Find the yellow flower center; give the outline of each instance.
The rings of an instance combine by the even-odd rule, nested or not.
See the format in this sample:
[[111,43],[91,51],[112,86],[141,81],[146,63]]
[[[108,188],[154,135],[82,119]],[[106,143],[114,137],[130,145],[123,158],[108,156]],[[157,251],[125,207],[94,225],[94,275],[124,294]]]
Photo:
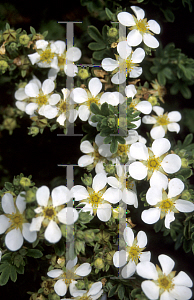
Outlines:
[[47,95],[44,95],[44,94],[40,92],[39,94],[40,95],[35,98],[36,99],[36,103],[40,106],[48,104],[47,103]]
[[88,297],[86,292],[84,295],[76,297],[76,300],[91,300],[92,299],[89,295]]
[[148,159],[148,161],[147,166],[149,170],[153,171],[158,169],[160,165],[160,163],[156,157],[152,157]]
[[56,215],[57,214],[54,208],[55,207],[49,206],[47,208],[46,206],[43,210],[43,213],[44,217],[50,220],[54,220],[53,219]]
[[127,153],[129,149],[129,145],[125,144],[118,144],[118,148],[117,152],[119,156],[122,156],[123,153]]
[[62,66],[62,70],[63,68],[66,63],[66,58],[65,54],[61,54],[63,55],[58,55],[58,65],[60,69]]
[[136,25],[137,26],[135,26],[138,31],[142,34],[144,34],[149,31],[149,26],[147,20],[148,19],[139,19],[141,20],[137,20]]
[[51,49],[45,49],[40,55],[40,60],[41,62],[48,63],[48,64],[51,63],[51,62],[54,57],[54,53],[51,52]]
[[157,123],[158,124],[164,126],[162,125],[167,125],[171,122],[170,121],[167,115],[167,114],[164,114],[164,115],[156,117],[155,116]]
[[131,107],[135,109],[138,103],[140,102],[139,99],[136,98],[132,100],[129,106],[130,109]]
[[161,200],[163,201],[159,202],[159,208],[166,213],[169,211],[172,211],[174,207],[173,201],[170,199],[164,199],[166,200]]
[[22,214],[18,212],[17,213],[7,214],[6,215],[7,218],[9,218],[9,222],[11,222],[11,227],[10,225],[9,230],[18,229],[18,227],[21,231],[22,230],[22,226],[24,222],[25,224],[25,219],[23,215],[24,214]]
[[165,275],[162,275],[162,276],[158,278],[157,283],[160,289],[166,290],[169,291],[171,289],[173,289],[174,285],[170,279]]
[[130,188],[132,190],[134,187],[134,182],[127,179],[126,182],[126,187],[129,191]]
[[129,258],[137,264],[138,262],[138,258],[139,260],[140,256],[142,250],[143,249],[139,248],[140,247],[136,245],[136,246],[127,247],[127,251],[129,255]]
[[124,59],[121,63],[119,60],[119,69],[121,72],[126,70],[127,73],[130,73],[135,65],[132,61],[130,57],[130,55],[125,61]]
[[98,193],[94,192],[89,196],[89,203],[91,203],[93,208],[97,208],[100,203],[102,203],[102,197],[98,194],[100,193],[96,192]]
[[97,97],[92,97],[88,98],[88,99],[86,103],[87,106],[90,107],[91,103],[94,103],[98,105],[99,103],[99,98]]

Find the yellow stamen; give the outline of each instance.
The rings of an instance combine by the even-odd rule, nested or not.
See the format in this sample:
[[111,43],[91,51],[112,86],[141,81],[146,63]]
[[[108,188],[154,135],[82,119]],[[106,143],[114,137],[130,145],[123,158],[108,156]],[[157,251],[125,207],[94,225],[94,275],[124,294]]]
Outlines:
[[48,63],[48,64],[51,63],[51,62],[54,57],[54,53],[51,52],[51,49],[45,49],[40,55],[40,60],[41,62]]

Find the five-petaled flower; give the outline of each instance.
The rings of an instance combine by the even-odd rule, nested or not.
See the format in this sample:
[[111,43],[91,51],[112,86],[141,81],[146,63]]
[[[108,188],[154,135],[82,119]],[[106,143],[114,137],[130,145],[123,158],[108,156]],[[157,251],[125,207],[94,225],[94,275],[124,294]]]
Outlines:
[[149,279],[142,282],[141,286],[143,291],[148,298],[148,299],[155,300],[159,299],[162,300],[187,300],[191,298],[192,292],[190,288],[193,284],[190,278],[185,272],[181,271],[175,276],[176,271],[172,271],[175,264],[173,260],[167,255],[162,254],[157,257],[163,270],[161,270],[157,264],[155,268],[154,264],[148,261],[144,261],[139,263],[136,268],[138,275],[144,278]]

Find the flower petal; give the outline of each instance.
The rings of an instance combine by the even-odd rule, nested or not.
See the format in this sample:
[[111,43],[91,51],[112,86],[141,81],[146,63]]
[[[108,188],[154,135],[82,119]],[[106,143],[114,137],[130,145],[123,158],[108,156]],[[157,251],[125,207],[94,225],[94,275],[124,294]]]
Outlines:
[[126,251],[124,250],[120,250],[122,251],[116,251],[113,256],[113,263],[115,267],[121,267],[125,265],[126,264],[128,255]]
[[49,223],[49,224],[46,229],[44,235],[45,239],[51,243],[56,243],[61,239],[62,235],[61,231],[57,224],[52,219]]
[[77,72],[78,74],[78,69],[76,65],[72,64],[67,64],[65,65],[64,66],[64,71],[67,76],[72,77],[76,76]]
[[171,123],[167,125],[167,127],[170,132],[174,132],[179,133],[180,129],[180,125],[176,123]]
[[182,285],[180,286],[184,285],[182,286],[192,287],[193,285],[193,283],[191,279],[184,271],[180,271],[173,279],[173,283],[176,285]]
[[169,211],[166,213],[165,220],[165,227],[169,229],[170,229],[170,223],[175,220],[174,213],[173,211]]
[[125,60],[130,55],[132,51],[132,48],[128,45],[127,41],[122,41],[120,42],[119,42],[117,46],[117,50],[121,58]]
[[59,269],[54,269],[48,272],[47,273],[48,276],[52,278],[56,278],[63,274],[63,270]]
[[178,199],[177,201],[176,199],[175,205],[176,209],[181,212],[190,212],[194,211],[194,203],[192,203],[192,202],[180,199]]
[[172,122],[179,122],[181,120],[181,116],[180,112],[176,111],[171,111],[173,112],[168,113],[168,117],[171,123]]
[[150,132],[151,137],[154,139],[159,139],[164,137],[165,135],[165,131],[163,127],[163,126],[160,125],[160,126],[153,127]]
[[93,163],[94,159],[95,158],[89,155],[84,155],[80,157],[78,161],[78,166],[80,167],[84,167],[89,165]]
[[21,232],[20,229],[14,229],[12,230],[6,234],[5,239],[5,243],[7,247],[10,251],[16,251],[20,249],[23,244],[23,237]]
[[125,82],[126,80],[126,72],[122,72],[121,74],[121,72],[117,72],[111,79],[112,83],[117,84],[121,84]]
[[90,264],[88,263],[84,263],[78,267],[75,271],[75,275],[76,274],[80,276],[86,276],[90,273],[92,269]]
[[106,71],[112,71],[118,67],[119,65],[118,61],[110,58],[105,58],[103,59],[101,65],[102,63],[102,68]]
[[88,99],[88,98],[87,94],[85,90],[81,88],[75,88],[71,93],[71,95],[73,99],[76,103],[82,103],[87,101]]
[[100,78],[92,78],[89,82],[88,87],[93,97],[96,97],[99,92],[100,92],[102,88],[102,84],[100,80],[98,79]]
[[151,205],[155,205],[162,200],[162,188],[159,188],[155,186],[151,187],[150,187],[147,192],[146,195],[146,201]]
[[23,236],[25,239],[26,240],[31,243],[32,243],[37,239],[37,235],[36,231],[30,231],[30,223],[25,223],[23,224],[23,228],[22,232]]
[[148,149],[145,145],[145,144],[138,142],[134,143],[133,143],[130,148],[130,154],[133,158],[141,160],[147,160],[149,157],[148,153]]
[[2,198],[1,203],[3,210],[6,214],[9,214],[16,213],[16,209],[14,204],[13,197],[10,193],[5,193]]
[[139,259],[141,262],[146,261],[150,261],[151,256],[151,252],[149,251],[144,251],[146,252],[141,252]]
[[74,197],[76,201],[82,200],[88,198],[89,194],[85,187],[84,187],[80,185],[76,185],[71,188],[71,192],[73,193],[73,197]]
[[169,290],[171,291],[169,292],[171,296],[178,300],[187,300],[191,298],[192,297],[192,293],[191,289],[187,288],[189,287],[175,285],[173,290]]
[[132,31],[128,33],[127,38],[128,45],[133,46],[138,46],[142,41],[142,36],[140,32],[138,30],[134,29]]
[[25,92],[25,88],[20,88],[15,92],[14,96],[16,99],[17,100],[21,101],[28,98],[28,97]]
[[97,283],[92,284],[91,288],[90,288],[88,293],[87,294],[88,296],[98,294],[96,293],[100,293],[99,292],[102,288],[102,283],[100,282],[95,282]]
[[139,248],[144,248],[147,244],[147,236],[145,232],[143,231],[139,231],[137,235],[137,246],[141,247]]
[[155,37],[148,33],[144,33],[143,38],[144,43],[149,47],[152,48],[157,48],[159,46],[159,42],[158,41]]
[[184,189],[184,184],[181,180],[177,178],[174,178],[170,180],[168,184],[168,197],[170,198],[175,197],[180,194],[181,194]]
[[55,284],[54,287],[55,292],[60,296],[64,296],[65,295],[67,291],[67,287],[63,279],[58,280]]
[[163,108],[159,106],[153,106],[153,110],[158,116],[162,116],[164,112],[164,108]]
[[134,234],[132,229],[128,227],[127,226],[124,230],[123,234],[125,241],[126,242],[128,246],[132,246],[134,239]]
[[127,97],[132,97],[132,98],[136,95],[137,91],[134,85],[132,84],[128,85],[127,85],[125,89],[125,93]]
[[153,300],[157,300],[159,296],[159,288],[154,282],[147,280],[142,282],[141,287],[143,291],[148,298]]
[[145,116],[142,118],[142,122],[145,124],[155,124],[157,122],[155,118],[150,116]]
[[72,207],[65,207],[67,208],[63,208],[57,215],[58,218],[61,223],[70,225],[74,224],[77,220],[79,216],[79,215],[76,209]]
[[147,210],[144,210],[141,215],[142,220],[146,223],[148,224],[152,224],[157,222],[159,220],[160,216],[160,209],[158,208],[151,208]]
[[123,268],[121,273],[123,278],[127,278],[131,277],[135,272],[136,270],[136,265],[134,261],[130,260],[128,264]]
[[87,121],[90,115],[90,108],[89,110],[88,106],[84,105],[81,105],[78,110],[79,118],[83,121]]
[[111,215],[111,205],[107,203],[103,203],[105,204],[99,204],[97,210],[97,215],[99,219],[103,222],[107,222],[110,219]]
[[140,111],[145,114],[149,114],[152,110],[152,106],[150,102],[146,101],[142,101],[140,102],[136,105],[136,109]]
[[168,185],[168,180],[167,176],[158,171],[154,171],[153,174],[150,179],[150,185],[151,187],[155,186],[159,188],[164,188],[162,189],[166,190]]
[[118,19],[121,24],[125,26],[134,26],[135,24],[134,18],[133,15],[127,12],[120,12],[117,16]]
[[42,206],[46,207],[47,205],[50,194],[49,188],[47,186],[43,186],[39,188],[38,189],[36,193],[36,198],[39,205]]
[[158,256],[158,259],[162,268],[163,273],[167,276],[173,269],[175,264],[175,262],[168,256],[164,254],[162,254]]
[[85,141],[83,141],[80,146],[80,150],[84,153],[89,153],[94,152],[94,149],[91,143],[87,140]]
[[129,173],[131,177],[135,179],[140,180],[144,179],[147,175],[147,167],[145,166],[140,162],[133,162],[133,163],[129,165]]
[[53,189],[51,195],[54,208],[55,207],[69,202],[72,196],[72,194],[69,189],[65,186],[61,185],[62,186],[59,186]]
[[167,290],[163,292],[160,297],[160,300],[174,300],[174,296],[173,298]]
[[138,63],[142,62],[145,56],[145,52],[142,48],[139,48],[135,49],[135,50],[132,55],[132,59],[133,63]]
[[52,94],[48,100],[49,104],[51,105],[55,105],[59,102],[61,98],[59,94]]
[[156,34],[159,34],[160,32],[160,27],[158,23],[154,20],[150,20],[148,21],[149,29],[150,30]]
[[131,78],[135,78],[139,77],[142,73],[142,68],[140,67],[133,67],[133,68],[130,73],[129,76]]
[[142,261],[144,262],[140,262],[136,267],[136,271],[138,275],[144,278],[148,279],[152,279],[157,280],[158,278],[158,274],[156,268],[154,264],[148,261]]
[[137,6],[131,6],[130,8],[133,10],[136,15],[138,20],[143,19],[144,19],[145,14],[144,10]]
[[104,188],[107,182],[107,176],[104,174],[102,173],[100,173],[96,175],[95,176],[93,179],[92,187],[95,192],[97,192]]
[[165,172],[170,173],[168,174],[172,174],[178,171],[181,167],[181,160],[179,156],[175,154],[170,154],[166,156],[163,160],[161,164],[161,165]]
[[27,104],[25,108],[25,112],[29,115],[33,115],[35,110],[38,108],[38,104],[36,103],[31,103]]
[[2,234],[10,227],[10,223],[8,218],[4,215],[0,215],[0,234]]
[[54,81],[50,79],[46,79],[43,83],[42,86],[42,90],[45,95],[49,94],[50,93],[54,90],[55,86],[54,82],[52,82]]
[[72,62],[78,61],[81,57],[81,50],[77,47],[72,47],[68,49],[66,53],[66,59],[70,61],[74,61]]
[[152,144],[152,150],[155,156],[158,157],[159,157],[164,154],[170,149],[171,145],[168,139],[164,138],[159,138],[155,140]]

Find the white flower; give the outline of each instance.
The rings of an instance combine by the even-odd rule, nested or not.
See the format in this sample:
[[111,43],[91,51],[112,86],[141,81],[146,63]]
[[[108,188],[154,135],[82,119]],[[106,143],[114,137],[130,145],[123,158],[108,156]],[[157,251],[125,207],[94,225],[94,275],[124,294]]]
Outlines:
[[177,111],[171,111],[173,112],[162,114],[164,113],[164,109],[162,107],[158,106],[153,106],[153,109],[157,115],[158,116],[144,116],[142,120],[144,124],[154,124],[153,128],[151,129],[150,134],[153,139],[161,138],[164,137],[167,131],[168,130],[172,132],[174,132],[174,131],[178,133],[180,131],[180,127],[179,124],[175,123],[181,120],[181,114]]
[[149,279],[142,282],[141,286],[143,291],[148,298],[152,300],[158,300],[156,299],[165,300],[189,300],[192,296],[192,292],[190,288],[193,286],[192,280],[190,278],[185,272],[181,271],[175,276],[176,271],[172,271],[175,264],[173,260],[167,255],[162,254],[157,257],[163,270],[161,270],[156,264],[156,266],[152,263],[148,261],[144,261],[139,263],[136,268],[138,275],[144,278]]
[[134,238],[134,234],[131,228],[127,227],[124,230],[124,239],[127,244],[126,250],[116,251],[113,257],[113,262],[114,266],[119,267],[123,267],[125,264],[125,266],[122,270],[121,275],[122,273],[122,277],[127,278],[131,277],[135,272],[136,270],[136,265],[138,264],[138,260],[143,261],[150,261],[151,254],[150,251],[143,252],[144,249],[147,244],[147,237],[144,231],[139,231],[136,237],[137,238]]
[[103,173],[98,173],[93,179],[92,188],[86,188],[80,185],[75,185],[71,190],[76,201],[79,201],[85,205],[82,209],[82,211],[89,211],[92,216],[93,212],[101,221],[106,222],[110,219],[111,215],[111,205],[110,203],[114,204],[119,202],[121,199],[121,192],[119,189],[111,188],[106,189],[107,179],[106,175]]
[[[139,98],[134,98],[134,97],[137,93],[137,91],[134,85],[132,84],[128,85],[127,85],[125,89],[125,93],[128,98],[132,98],[132,100],[129,106],[129,108],[134,108],[132,109],[137,110],[141,112],[141,113],[148,114],[152,111],[152,106],[150,102],[143,100],[145,101],[140,101]],[[141,118],[140,120],[132,122],[132,123],[136,125],[136,130],[141,124]]]
[[148,203],[155,207],[143,211],[141,216],[143,221],[148,224],[152,224],[156,222],[161,218],[165,217],[165,227],[170,229],[170,223],[175,220],[174,213],[183,212],[190,212],[194,211],[194,203],[180,199],[179,200],[180,195],[184,189],[184,185],[182,181],[178,178],[174,178],[169,181],[168,186],[168,194],[161,188],[154,186],[149,188],[146,194],[146,199]]
[[118,42],[117,49],[118,52],[120,56],[120,59],[118,55],[116,56],[117,60],[116,60],[109,58],[104,58],[102,61],[102,68],[106,71],[112,71],[118,68],[119,68],[117,73],[113,75],[111,79],[112,83],[116,84],[120,84],[125,82],[126,80],[126,75],[127,77],[128,73],[130,78],[135,78],[139,77],[142,73],[142,68],[137,65],[139,63],[143,60],[145,56],[145,52],[142,48],[138,48],[133,52],[132,53],[132,48],[128,45],[126,41]]
[[76,209],[69,207],[64,208],[64,203],[68,203],[71,199],[72,195],[68,188],[65,186],[59,186],[53,189],[50,198],[50,192],[48,186],[42,186],[37,190],[36,195],[37,202],[39,205],[35,210],[37,217],[33,218],[30,227],[30,231],[39,231],[42,225],[47,228],[44,233],[45,239],[52,243],[57,243],[61,239],[62,235],[61,231],[58,225],[60,223],[66,224],[70,225],[77,221],[78,217],[78,213]]
[[146,147],[145,145],[139,142],[132,144],[130,148],[130,153],[133,158],[140,160],[139,162],[134,162],[129,165],[129,172],[131,177],[138,180],[143,180],[147,175],[148,181],[150,178],[150,186],[157,186],[166,189],[168,184],[168,179],[165,173],[172,174],[178,171],[181,167],[181,160],[179,156],[175,154],[167,154],[167,151],[170,149],[171,145],[168,139],[164,138],[154,140],[151,149]]
[[[153,35],[153,34],[154,33],[159,34],[160,32],[160,27],[158,23],[154,20],[149,20],[148,23],[146,18],[144,19],[145,14],[144,10],[136,6],[131,6],[131,8],[134,12],[136,16],[136,17],[133,15],[127,12],[122,12],[117,15],[119,22],[125,26],[130,26],[131,33],[130,31],[127,36],[127,41],[130,46],[136,46],[140,44],[143,41],[148,47],[152,48],[156,48],[160,45],[159,44],[157,40]],[[154,32],[153,33],[151,33],[150,31]]]
[[[65,123],[66,119],[71,123],[73,123],[76,119],[78,115],[78,114],[77,110],[73,108],[73,105],[76,103],[68,96],[70,95],[70,91],[68,89],[64,88],[63,87],[62,91],[64,98],[65,99],[60,99],[60,100],[57,104],[57,110],[58,112],[57,116],[58,116],[56,121],[62,126],[64,126],[64,121]],[[67,100],[68,97],[68,102]]]
[[[103,292],[102,286],[102,282],[97,282],[93,283],[89,290],[88,291],[84,290],[78,290],[75,285],[77,282],[78,281],[74,281],[72,285],[71,293],[75,298],[72,299],[86,300],[86,299],[90,300],[94,300],[99,299]],[[106,299],[104,296],[103,299]],[[66,299],[62,299],[60,300],[64,300]]]
[[56,107],[54,106],[59,102],[60,98],[60,94],[54,94],[52,93],[55,87],[55,86],[54,82],[50,79],[46,79],[41,86],[41,81],[37,80],[36,81],[32,80],[25,86],[25,93],[30,99],[29,98],[30,103],[27,104],[25,108],[25,112],[30,115],[33,115],[35,110],[39,110],[38,111],[39,114],[44,116],[49,119],[56,117],[57,113],[58,112]]
[[14,204],[13,196],[9,193],[6,193],[2,198],[2,208],[5,213],[4,215],[0,215],[0,234],[6,233],[5,239],[5,243],[8,249],[12,251],[16,251],[22,247],[23,243],[23,238],[29,242],[32,243],[36,240],[37,236],[36,232],[35,231],[31,232],[29,229],[30,225],[31,224],[27,222],[25,218],[25,214],[26,203],[24,199],[25,198],[20,195],[18,195]]
[[89,82],[88,86],[89,90],[85,90],[82,88],[76,88],[71,92],[71,96],[74,101],[79,104],[83,104],[79,107],[78,112],[79,118],[83,121],[87,121],[91,114],[90,109],[90,105],[91,103],[100,104],[100,98],[101,94],[99,94],[102,88],[102,84],[101,81],[97,78],[92,78]]
[[97,134],[95,138],[95,144],[94,142],[92,147],[92,144],[87,140],[83,141],[80,145],[80,150],[87,155],[81,156],[78,161],[78,165],[81,167],[85,167],[92,164],[95,169],[95,170],[97,174],[99,167],[101,170],[102,163],[105,162],[105,157],[101,156],[98,151],[99,146],[103,144],[103,142],[104,138],[99,135],[101,134]]
[[122,165],[117,161],[116,165],[116,169],[117,175],[116,173],[115,177],[111,176],[108,177],[108,184],[114,188],[119,188],[122,192],[122,201],[129,205],[134,205],[135,209],[136,208],[138,207],[138,203],[136,189],[135,182],[132,180],[130,180],[129,176],[127,173],[127,165]]
[[80,279],[78,278],[86,276],[91,272],[92,269],[89,263],[84,263],[80,265],[77,264],[77,255],[74,260],[69,260],[66,265],[66,272],[60,269],[54,269],[48,272],[47,275],[52,278],[58,279],[55,284],[54,287],[55,292],[60,296],[64,296],[66,293],[69,286],[70,294],[73,295],[75,290],[75,283],[77,283],[78,282],[74,280],[76,279]]

